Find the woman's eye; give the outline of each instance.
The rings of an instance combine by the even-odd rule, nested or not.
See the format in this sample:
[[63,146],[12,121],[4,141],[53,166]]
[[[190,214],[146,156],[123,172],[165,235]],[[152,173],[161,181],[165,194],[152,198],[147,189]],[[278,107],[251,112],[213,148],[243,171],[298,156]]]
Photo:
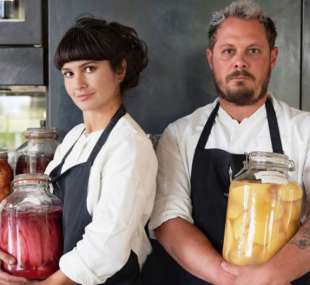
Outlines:
[[94,66],[86,66],[84,70],[88,73],[90,73],[96,70],[96,67]]
[[69,71],[64,71],[63,74],[64,78],[71,78],[73,75],[73,73]]

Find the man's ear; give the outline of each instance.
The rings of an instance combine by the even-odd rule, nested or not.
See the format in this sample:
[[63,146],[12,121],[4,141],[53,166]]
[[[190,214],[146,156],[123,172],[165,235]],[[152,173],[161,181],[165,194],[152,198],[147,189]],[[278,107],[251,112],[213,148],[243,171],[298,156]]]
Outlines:
[[213,71],[213,53],[211,49],[209,48],[208,47],[205,51],[207,60],[211,71]]
[[276,47],[275,47],[271,49],[271,68],[273,69],[275,67],[277,60],[279,52],[279,49]]

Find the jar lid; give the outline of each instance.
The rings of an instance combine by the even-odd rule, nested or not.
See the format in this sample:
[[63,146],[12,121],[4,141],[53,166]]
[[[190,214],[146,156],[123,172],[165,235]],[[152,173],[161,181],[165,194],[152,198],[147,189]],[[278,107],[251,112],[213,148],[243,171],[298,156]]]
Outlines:
[[13,182],[13,187],[23,185],[30,185],[37,184],[35,185],[42,184],[48,184],[49,180],[49,176],[44,174],[30,174],[26,173],[28,174],[20,174],[15,176]]
[[251,162],[258,163],[262,163],[271,164],[277,167],[281,167],[286,168],[293,171],[295,166],[293,161],[289,159],[287,155],[278,153],[270,152],[254,151],[256,152],[251,152],[246,156],[250,164]]
[[26,128],[28,129],[24,132],[24,136],[27,138],[57,138],[57,135],[56,128]]
[[6,149],[0,149],[0,159],[4,159],[7,160],[8,158],[8,150]]

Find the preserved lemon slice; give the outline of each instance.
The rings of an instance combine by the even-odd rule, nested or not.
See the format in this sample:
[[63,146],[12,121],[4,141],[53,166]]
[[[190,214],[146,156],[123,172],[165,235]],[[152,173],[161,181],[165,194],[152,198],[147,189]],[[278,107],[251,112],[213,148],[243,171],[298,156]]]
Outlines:
[[228,202],[228,206],[227,213],[228,218],[233,219],[237,218],[242,212],[242,205],[241,203],[237,203],[235,200],[231,200]]
[[229,262],[230,262],[236,265],[243,265],[258,264],[262,263],[262,258],[263,248],[261,245],[253,244],[254,245],[248,248],[234,247],[233,247],[229,255]]
[[259,221],[257,220],[255,224],[254,235],[254,239],[255,243],[260,244],[258,245],[263,245],[263,246],[267,244],[268,242],[268,225],[267,221]]
[[283,203],[277,201],[275,204],[276,205],[272,205],[271,214],[270,214],[273,219],[276,220],[281,219],[284,214],[284,208]]
[[282,203],[285,210],[283,216],[283,222],[286,227],[292,220],[294,221],[298,221],[300,220],[302,205],[302,201],[300,200],[295,200],[297,201],[289,202],[284,202]]
[[303,195],[303,193],[301,189],[298,185],[298,184],[291,182],[287,183],[289,184],[281,185],[281,186],[279,190],[279,197],[282,201],[286,201],[290,202],[291,201],[295,201],[301,199]]
[[228,260],[229,258],[229,253],[233,247],[234,241],[234,235],[232,225],[230,220],[228,220],[226,221],[225,230],[224,241],[223,250],[223,254],[224,258]]
[[232,182],[229,192],[229,203],[231,204],[235,204],[239,205],[235,208],[241,207],[241,211],[248,208],[247,206],[249,199],[251,188],[248,184],[243,184],[243,185],[240,183]]
[[246,210],[245,212],[244,210],[243,215],[241,215],[236,219],[233,222],[233,228],[234,238],[237,240],[241,238],[243,236],[248,236],[248,235],[249,216]]
[[266,261],[270,258],[275,254],[277,253],[280,248],[282,248],[287,241],[287,237],[285,233],[283,232],[278,232],[278,233],[273,235],[271,240],[270,241],[267,246],[267,252],[265,256],[266,260]]
[[299,227],[299,223],[297,223],[296,221],[291,223],[285,228],[285,231],[287,240],[291,239],[296,233]]

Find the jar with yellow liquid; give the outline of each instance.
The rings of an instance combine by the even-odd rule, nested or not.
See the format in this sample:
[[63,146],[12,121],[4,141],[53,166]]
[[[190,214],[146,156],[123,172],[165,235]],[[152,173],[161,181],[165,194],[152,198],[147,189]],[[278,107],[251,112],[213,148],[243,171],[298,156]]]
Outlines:
[[299,227],[302,207],[303,193],[302,189],[296,182],[289,179],[288,172],[294,170],[294,163],[286,155],[268,152],[252,152],[247,155],[243,170],[238,173],[230,185],[226,218],[223,251],[223,257],[229,262],[233,264],[240,265],[261,264],[267,261],[288,242],[297,231]]

